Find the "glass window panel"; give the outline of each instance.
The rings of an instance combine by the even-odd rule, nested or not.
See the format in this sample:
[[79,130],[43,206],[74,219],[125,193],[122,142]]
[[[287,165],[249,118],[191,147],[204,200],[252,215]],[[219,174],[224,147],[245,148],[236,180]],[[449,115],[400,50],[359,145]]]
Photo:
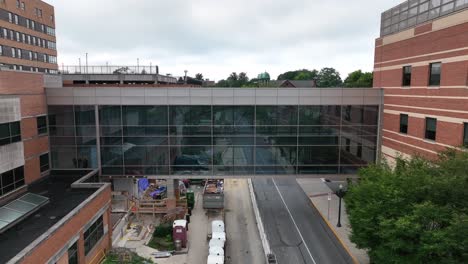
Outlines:
[[298,118],[297,110],[297,106],[277,106],[277,112],[278,110],[277,117],[277,124],[275,125],[297,125],[297,116]]
[[179,165],[184,166],[182,165],[195,166],[207,166],[211,165],[212,161],[212,146],[181,146],[179,147],[171,147],[171,151],[170,156],[172,160],[171,164],[175,165]]
[[468,123],[464,123],[464,127],[463,142],[463,146],[468,147]]
[[211,106],[171,106],[170,109],[171,116],[170,117],[170,124],[173,125],[211,125]]
[[436,140],[436,133],[437,119],[433,118],[426,118],[425,134],[425,138],[428,139],[432,140]]
[[164,145],[168,145],[168,137],[124,137],[123,140],[124,144],[133,145],[148,145],[157,146]]
[[51,116],[51,121],[52,119],[51,125],[64,126],[74,126],[74,115],[73,106],[49,106],[48,108],[49,116]]
[[250,126],[254,124],[254,114],[255,110],[254,106],[235,106],[234,111],[234,125],[239,126],[239,125],[244,126]]
[[0,124],[0,139],[7,138],[11,137],[10,136],[10,127],[9,123],[3,123],[5,124]]
[[328,135],[339,135],[340,131],[340,127],[336,126],[303,126],[299,127],[299,135],[302,136],[309,136]]
[[232,147],[228,146],[216,146],[212,149],[214,150],[213,157],[213,164],[216,165],[232,166],[234,162],[234,150]]
[[212,138],[210,137],[204,137],[196,136],[198,137],[184,136],[181,136],[177,137],[171,137],[171,145],[210,145],[213,143],[211,142]]
[[431,9],[429,12],[428,19],[431,19],[436,18],[440,16],[440,8],[434,8],[436,9]]
[[414,8],[410,8],[409,11],[409,17],[410,17],[414,16],[418,14],[418,7],[412,7]]
[[413,26],[415,25],[417,21],[417,17],[411,17],[413,18],[409,18],[408,21],[408,26]]
[[168,125],[167,118],[168,120],[167,111],[167,106],[123,106],[122,108],[123,124],[126,126],[136,126],[141,125],[145,126],[156,125]]
[[[78,168],[97,168],[97,154],[96,147],[94,146],[78,146],[77,149],[77,153],[78,157],[77,160]],[[81,159],[81,164],[80,162]]]
[[76,125],[95,125],[95,113],[94,106],[74,106],[75,116],[75,121]]
[[117,146],[113,147],[101,147],[101,161],[103,166],[119,166],[123,165],[123,151],[121,146]]
[[254,137],[252,136],[248,137],[238,136],[215,136],[213,139],[213,145],[224,145],[222,146],[229,145],[254,145]]
[[430,3],[430,8],[432,8],[439,7],[441,3],[441,0],[431,0],[429,1]]
[[429,7],[429,2],[424,2],[426,3],[422,3],[419,7],[419,13],[422,13],[428,11]]
[[146,165],[149,165],[168,166],[170,162],[168,161],[170,160],[169,155],[169,148],[167,147],[158,147],[152,146],[146,148],[147,154],[147,158]]
[[250,165],[254,165],[254,147],[252,146],[244,146],[240,147],[233,147],[233,164],[236,166]]
[[314,136],[312,137],[299,137],[299,145],[338,145],[338,136]]
[[299,164],[302,165],[329,164],[338,164],[338,146],[299,146],[298,148],[299,154]]
[[257,106],[256,109],[256,125],[276,125],[277,123],[277,106]]
[[8,170],[10,171],[3,172],[1,175],[1,182],[4,187],[13,184],[15,182],[13,170]]
[[96,127],[94,126],[76,126],[76,136],[96,136]]
[[234,106],[213,106],[213,124],[216,125],[233,125],[234,123]]
[[298,169],[298,174],[337,174],[338,172],[339,167],[337,166],[299,166]]
[[441,63],[431,63],[429,66],[430,70],[429,83],[429,85],[433,86],[437,86],[440,85],[441,73]]
[[100,144],[104,146],[109,145],[122,145],[122,137],[102,137],[101,136],[100,141],[101,139]]
[[447,4],[442,6],[441,9],[441,15],[444,15],[450,13],[452,10],[453,12],[454,6],[454,2]]
[[99,106],[99,113],[100,125],[103,126],[122,125],[122,120],[121,106]]
[[171,126],[170,129],[170,134],[173,136],[185,135],[189,135],[196,136],[196,135],[201,136],[205,135],[206,136],[211,136],[211,132],[212,127],[210,126]]

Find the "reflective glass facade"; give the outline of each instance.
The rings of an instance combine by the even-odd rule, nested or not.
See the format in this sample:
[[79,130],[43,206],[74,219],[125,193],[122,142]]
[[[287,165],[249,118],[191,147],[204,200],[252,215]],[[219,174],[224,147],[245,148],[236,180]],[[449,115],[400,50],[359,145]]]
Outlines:
[[51,153],[54,168],[98,167],[98,145],[99,145],[102,174],[110,176],[134,176],[195,175],[205,176],[246,175],[332,174],[343,173],[355,173],[358,168],[376,160],[379,106],[375,105],[315,105],[311,106],[297,105],[228,105],[171,105],[157,106],[121,105],[76,106],[49,106]]
[[461,10],[468,9],[468,0],[408,0],[393,8],[381,14],[381,36],[389,35],[398,32],[405,30],[438,18]]

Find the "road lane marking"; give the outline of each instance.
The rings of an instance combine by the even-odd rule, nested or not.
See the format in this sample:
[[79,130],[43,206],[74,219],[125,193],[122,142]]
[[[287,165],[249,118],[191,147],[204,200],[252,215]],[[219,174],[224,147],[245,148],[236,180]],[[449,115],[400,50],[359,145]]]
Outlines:
[[308,253],[314,264],[317,264],[310,251],[308,246],[303,237],[292,215],[277,185],[274,179],[272,179],[273,182],[277,190],[284,205],[290,216],[297,231],[300,236],[300,237],[306,248]]

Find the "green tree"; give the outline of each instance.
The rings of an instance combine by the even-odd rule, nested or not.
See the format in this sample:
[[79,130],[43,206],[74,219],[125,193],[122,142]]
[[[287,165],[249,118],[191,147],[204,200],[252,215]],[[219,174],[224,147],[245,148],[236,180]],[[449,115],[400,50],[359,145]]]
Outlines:
[[238,76],[236,72],[232,72],[228,78],[227,79],[228,81],[233,82],[238,80]]
[[311,71],[307,69],[301,69],[303,70],[290,71],[280,74],[277,78],[277,80],[312,80],[317,78],[318,72],[318,71],[314,69],[314,70]]
[[318,81],[317,86],[321,88],[328,87],[338,87],[342,85],[342,81],[339,72],[332,68],[324,67],[326,68],[322,68],[318,74]]
[[203,74],[202,73],[198,73],[195,75],[195,79],[202,81],[203,81]]
[[246,73],[245,72],[241,72],[240,74],[239,72],[238,79],[240,81],[240,85],[242,85],[246,84],[249,80],[249,79]]
[[346,199],[347,210],[352,230],[351,239],[357,246],[368,250],[372,263],[468,263],[468,219],[467,215],[468,205],[467,195],[468,185],[468,153],[451,151],[441,154],[439,160],[430,162],[420,158],[405,160],[398,158],[394,170],[385,164],[373,165],[359,171],[360,181],[350,186]]
[[360,70],[356,70],[358,71],[351,72],[347,77],[344,82],[344,86],[347,87],[372,87],[373,85],[373,74],[370,72],[363,72]]

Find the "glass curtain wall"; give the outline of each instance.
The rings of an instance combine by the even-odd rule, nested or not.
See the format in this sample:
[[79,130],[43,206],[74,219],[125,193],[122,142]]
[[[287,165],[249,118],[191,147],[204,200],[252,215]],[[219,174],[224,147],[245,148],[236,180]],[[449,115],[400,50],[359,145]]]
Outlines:
[[[348,106],[330,105],[328,106],[98,106],[99,116],[99,130],[102,171],[103,175],[134,175],[138,176],[151,175],[198,175],[202,176],[219,175],[266,175],[355,173],[358,168],[375,161],[377,140],[378,106]],[[55,168],[73,168],[81,157],[81,164],[86,157],[90,166],[95,166],[96,134],[93,106],[50,106],[49,111],[53,118],[50,126],[53,164]]]

